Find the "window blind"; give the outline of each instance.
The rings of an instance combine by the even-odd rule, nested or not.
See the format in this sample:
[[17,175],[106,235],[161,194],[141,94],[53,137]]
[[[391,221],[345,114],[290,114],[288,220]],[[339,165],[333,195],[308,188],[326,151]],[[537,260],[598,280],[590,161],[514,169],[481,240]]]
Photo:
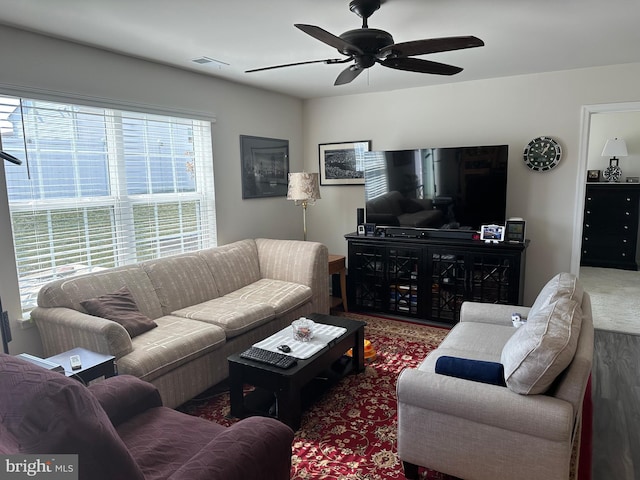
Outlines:
[[51,280],[203,248],[216,245],[215,206],[210,122],[193,119],[4,96],[0,96],[0,132],[3,150],[22,160],[22,166],[5,166],[8,201],[10,210],[22,306],[25,312],[35,306],[39,289]]

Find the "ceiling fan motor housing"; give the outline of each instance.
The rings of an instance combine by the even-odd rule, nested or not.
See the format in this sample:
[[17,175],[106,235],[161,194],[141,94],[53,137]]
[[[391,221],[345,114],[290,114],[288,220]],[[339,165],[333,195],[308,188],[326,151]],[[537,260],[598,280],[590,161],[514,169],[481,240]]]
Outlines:
[[[393,37],[388,33],[382,30],[374,29],[357,29],[353,30],[350,30],[340,35],[341,39],[350,44],[359,48],[366,55],[374,56],[382,49],[394,44]],[[356,55],[358,52],[351,51],[347,48],[339,52],[346,55]]]

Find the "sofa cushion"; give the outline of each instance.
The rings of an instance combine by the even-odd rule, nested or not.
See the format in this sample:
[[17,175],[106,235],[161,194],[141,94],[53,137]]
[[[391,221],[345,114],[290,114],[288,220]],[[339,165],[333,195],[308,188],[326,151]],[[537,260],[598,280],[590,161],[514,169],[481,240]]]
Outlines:
[[543,307],[528,317],[526,324],[517,329],[511,338],[505,343],[500,362],[504,365],[506,385],[513,391],[521,394],[540,394],[546,392],[556,378],[571,362],[576,350],[582,319],[581,307],[577,302],[568,298],[559,298],[558,300]]
[[226,340],[224,331],[219,327],[206,323],[173,316],[166,316],[155,319],[158,327],[132,339],[133,351],[127,355],[118,359],[118,369],[120,374],[130,374],[147,381],[151,381],[181,366],[223,346]]
[[91,315],[108,319],[116,322],[122,325],[127,331],[132,339],[133,338],[147,331],[157,327],[156,323],[145,315],[140,312],[136,303],[128,287],[125,286],[115,292],[80,302],[82,306]]
[[276,317],[274,308],[266,303],[259,303],[248,300],[242,300],[225,295],[225,296],[175,311],[173,315],[209,323],[220,327],[224,332],[227,338],[232,338],[267,322]]
[[217,285],[206,262],[196,253],[188,253],[146,261],[140,265],[147,274],[159,299],[164,315],[168,315],[173,311],[191,305],[203,302],[219,296]]
[[275,311],[276,316],[280,316],[299,307],[312,300],[312,290],[308,286],[285,281],[269,279],[262,279],[245,287],[236,290],[228,294],[227,296],[242,302],[246,302],[264,304],[271,306]]
[[130,290],[140,311],[151,319],[157,318],[163,315],[159,300],[156,294],[154,287],[146,273],[139,265],[129,265],[118,267],[79,276],[57,280],[47,284],[41,288],[38,297],[38,306],[46,308],[57,307],[65,307],[84,312],[80,302],[89,299],[113,292],[126,285]]
[[529,315],[535,315],[541,309],[560,298],[563,297],[571,299],[581,304],[584,292],[582,287],[576,276],[570,273],[561,272],[548,281],[539,293],[530,310]]
[[198,252],[199,256],[204,259],[206,263],[217,283],[219,296],[221,296],[250,284],[260,279],[261,275],[256,244],[254,240],[242,240],[237,242],[219,247],[202,250]]

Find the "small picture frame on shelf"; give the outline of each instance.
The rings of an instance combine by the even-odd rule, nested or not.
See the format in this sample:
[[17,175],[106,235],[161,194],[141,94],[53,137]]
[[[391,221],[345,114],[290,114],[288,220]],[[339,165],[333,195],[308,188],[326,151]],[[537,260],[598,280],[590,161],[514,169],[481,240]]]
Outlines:
[[364,227],[365,235],[368,236],[375,236],[376,228],[376,224],[374,223],[364,223]]
[[601,171],[599,170],[588,170],[587,175],[587,182],[598,182],[600,181],[600,177]]
[[640,177],[636,176],[627,176],[626,179],[626,183],[640,183]]
[[517,243],[521,243],[525,241],[525,221],[520,218],[514,218],[512,219],[508,219],[506,223],[505,240],[508,242]]
[[505,229],[505,225],[490,224],[492,225],[482,225],[480,239],[488,243],[496,243],[504,241]]

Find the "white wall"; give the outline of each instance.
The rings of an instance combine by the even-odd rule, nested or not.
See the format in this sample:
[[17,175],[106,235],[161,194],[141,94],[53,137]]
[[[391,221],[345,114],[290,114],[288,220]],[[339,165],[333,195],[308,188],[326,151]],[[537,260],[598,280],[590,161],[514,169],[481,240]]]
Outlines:
[[[0,26],[0,94],[22,92],[27,96],[34,91],[50,95],[70,95],[169,110],[200,112],[217,119],[213,131],[218,243],[225,244],[238,239],[261,237],[302,239],[302,211],[283,197],[263,199],[242,200],[239,134],[288,139],[290,143],[290,166],[292,171],[302,171],[303,134],[302,129],[302,100],[243,86],[197,74],[36,35]],[[0,231],[0,296],[12,319],[17,319],[20,310],[10,230],[3,227]],[[20,330],[14,320],[12,327],[14,340],[11,345],[11,353],[27,352],[39,354],[41,350],[36,329]],[[9,225],[6,191],[0,193],[0,221],[2,225]],[[12,168],[6,162],[0,169],[0,188],[5,191],[4,172],[1,168]]]
[[[372,140],[373,149],[394,149],[429,146],[454,146],[492,144],[510,144],[508,179],[507,215],[524,217],[527,222],[527,236],[531,241],[527,254],[525,289],[525,304],[531,304],[542,285],[558,271],[571,271],[572,243],[575,215],[583,215],[576,207],[576,186],[585,173],[578,170],[581,127],[581,109],[583,105],[632,101],[637,101],[640,97],[637,81],[640,75],[640,63],[617,66],[502,78],[398,91],[308,100],[304,107],[305,160],[308,171],[318,171],[318,144],[352,140]],[[356,208],[364,206],[364,188],[360,186],[322,186],[321,191],[322,198],[310,211],[309,239],[325,243],[333,253],[347,254],[347,245],[342,235],[355,231]],[[553,136],[561,142],[564,154],[560,163],[553,171],[541,173],[530,171],[522,160],[522,151],[528,141],[540,135]]]

